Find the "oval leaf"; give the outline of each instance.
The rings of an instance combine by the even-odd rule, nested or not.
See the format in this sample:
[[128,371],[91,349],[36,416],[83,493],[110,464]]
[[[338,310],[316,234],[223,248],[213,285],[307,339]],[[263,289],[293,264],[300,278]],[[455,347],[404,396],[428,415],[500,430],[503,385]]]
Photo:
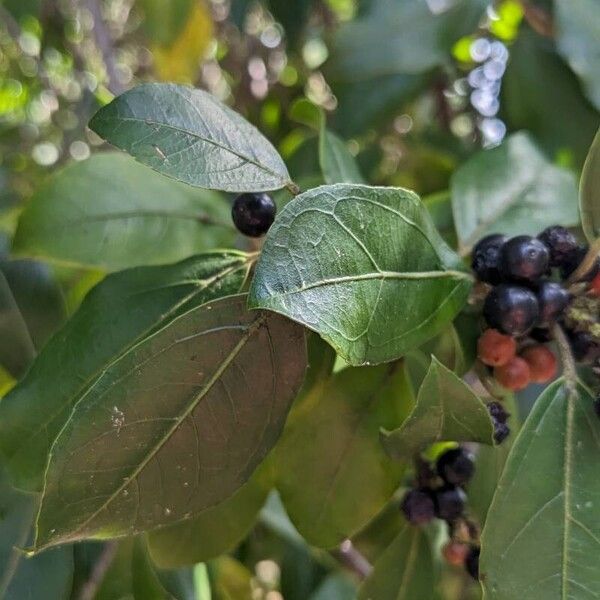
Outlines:
[[600,550],[600,521],[597,517],[597,506],[600,499],[600,482],[597,475],[600,444],[600,424],[593,408],[593,397],[584,386],[571,387],[562,379],[550,386],[537,401],[514,444],[488,514],[482,540],[481,573],[486,598],[497,600],[512,600],[518,598],[542,598],[568,600],[578,598],[596,598],[600,592],[600,572],[597,567],[597,557]]
[[303,329],[271,313],[245,311],[246,295],[223,298],[192,309],[142,341],[115,361],[96,379],[79,400],[51,448],[36,530],[35,549],[71,540],[129,535],[186,519],[226,499],[242,486],[277,440],[291,404],[301,384],[307,364]]
[[383,443],[386,450],[392,457],[409,459],[432,443],[444,441],[469,441],[493,445],[494,428],[488,411],[483,403],[475,394],[470,387],[433,357],[427,374],[419,390],[415,408],[400,428],[383,434]]
[[593,242],[600,237],[600,129],[593,142],[588,154],[582,173],[580,185],[580,210],[583,230],[588,240]]
[[291,521],[310,544],[330,549],[359,530],[379,512],[400,484],[405,466],[389,461],[379,443],[379,428],[401,423],[412,405],[413,397],[403,365],[396,364],[370,368],[345,369],[326,382],[317,383],[292,415],[275,454],[277,462],[277,486]]
[[358,166],[354,158],[350,153],[344,141],[335,134],[322,127],[319,140],[319,160],[324,179],[327,184],[344,183],[364,183],[364,180],[360,173]]
[[98,266],[110,270],[145,264],[160,264],[182,259],[201,251],[228,245],[234,238],[230,223],[230,207],[220,195],[203,190],[196,190],[153,173],[125,155],[118,153],[97,154],[84,162],[74,163],[53,175],[34,195],[21,215],[13,246],[15,254],[42,258],[61,263]]
[[25,489],[41,491],[43,474],[51,444],[69,416],[71,410],[87,389],[109,365],[120,356],[132,351],[135,343],[148,337],[153,329],[162,327],[181,312],[220,296],[238,293],[244,284],[251,263],[247,255],[232,251],[206,254],[170,266],[137,268],[110,275],[90,292],[72,318],[46,345],[22,381],[0,402],[0,450],[5,458],[11,477],[17,486]]
[[379,363],[394,360],[443,330],[465,304],[471,285],[470,274],[459,271],[460,261],[440,238],[425,209],[416,195],[404,189],[339,184],[316,188],[297,197],[284,208],[267,236],[250,291],[249,305],[253,308],[264,308],[282,313],[319,333],[351,365]]
[[250,192],[278,189],[291,184],[288,172],[280,156],[270,143],[254,126],[205,91],[173,84],[143,84],[118,97],[96,114],[90,122],[90,128],[113,145],[129,153],[137,160],[161,173],[190,185],[233,192],[240,191]]

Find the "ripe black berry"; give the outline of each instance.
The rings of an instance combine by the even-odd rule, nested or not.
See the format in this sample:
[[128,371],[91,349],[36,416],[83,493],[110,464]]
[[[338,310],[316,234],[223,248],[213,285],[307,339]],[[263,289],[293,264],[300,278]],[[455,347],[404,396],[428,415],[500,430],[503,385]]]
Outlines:
[[506,334],[516,336],[523,335],[532,329],[536,323],[539,315],[539,308],[538,301],[534,293],[526,288],[513,285],[501,284],[493,289],[486,298],[483,311],[484,316],[490,326],[501,331]]
[[401,509],[408,521],[413,524],[418,525],[425,524],[431,521],[436,515],[434,500],[430,491],[425,489],[413,489],[406,494],[401,505]]
[[600,356],[600,346],[590,333],[577,331],[579,332],[567,332],[574,357],[578,362],[585,363],[591,363]]
[[521,282],[534,282],[547,272],[550,260],[550,253],[547,247],[539,240],[530,236],[523,235],[515,237],[507,241],[503,246],[501,252],[501,272],[505,280]]
[[452,521],[463,515],[467,499],[465,492],[460,487],[450,486],[446,486],[435,491],[435,496],[436,516],[441,519],[448,521]]
[[508,237],[500,234],[492,234],[481,239],[475,246],[472,253],[472,268],[477,277],[480,281],[493,284],[497,284],[501,282],[500,267],[500,251],[503,245],[507,241]]
[[465,566],[468,573],[475,581],[479,580],[479,567],[480,549],[476,547],[472,547],[466,557],[465,562]]
[[494,421],[494,439],[497,444],[500,444],[509,436],[511,431],[509,426],[505,423],[503,423],[498,421]]
[[571,253],[576,249],[578,244],[574,235],[564,227],[556,225],[547,228],[542,233],[538,235],[538,239],[544,243],[550,252],[550,265],[554,267],[560,267]]
[[274,221],[276,210],[276,206],[271,196],[265,193],[246,193],[240,195],[235,199],[232,210],[232,218],[235,225],[238,230],[245,235],[252,237],[259,237],[265,234]]
[[[562,279],[568,279],[575,271],[585,257],[589,249],[589,246],[579,246],[566,257],[561,266],[560,272]],[[596,260],[595,264],[581,280],[582,281],[592,281],[596,275],[600,272],[600,262]]]
[[457,448],[447,451],[438,458],[436,465],[438,475],[447,483],[453,485],[464,485],[471,479],[475,471],[474,459],[472,454],[462,448]]
[[549,325],[553,324],[568,306],[570,299],[570,293],[558,283],[545,281],[540,284],[537,291],[537,295],[540,311],[540,315],[539,320],[541,325]]
[[490,415],[493,420],[499,423],[506,423],[510,415],[499,402],[490,402],[487,406]]

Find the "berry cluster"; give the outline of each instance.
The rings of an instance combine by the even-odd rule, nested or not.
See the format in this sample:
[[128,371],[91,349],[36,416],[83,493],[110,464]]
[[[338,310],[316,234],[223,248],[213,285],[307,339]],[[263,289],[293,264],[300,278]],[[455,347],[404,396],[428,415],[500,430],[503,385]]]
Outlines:
[[401,509],[409,523],[416,525],[424,525],[436,518],[446,521],[449,527],[450,540],[444,549],[444,556],[450,564],[464,566],[474,579],[478,579],[479,561],[479,532],[477,526],[465,517],[467,497],[463,488],[473,476],[475,471],[474,457],[466,449],[458,447],[445,452],[438,457],[434,467],[424,461],[418,464],[415,486],[407,492],[403,499]]

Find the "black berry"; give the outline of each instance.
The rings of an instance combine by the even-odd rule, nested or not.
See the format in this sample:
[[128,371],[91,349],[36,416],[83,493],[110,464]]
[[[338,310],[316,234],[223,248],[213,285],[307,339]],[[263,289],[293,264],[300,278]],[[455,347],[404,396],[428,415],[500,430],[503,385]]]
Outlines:
[[547,343],[553,340],[553,336],[551,330],[547,328],[543,328],[535,328],[528,334],[532,339],[540,343]]
[[457,448],[447,451],[438,458],[436,465],[438,474],[446,483],[454,485],[464,485],[471,479],[475,471],[475,467],[473,455],[467,451],[461,448]]
[[511,431],[509,426],[505,423],[503,423],[498,421],[494,421],[494,439],[497,444],[500,444],[509,436]]
[[530,236],[523,235],[515,237],[507,241],[503,246],[501,252],[501,272],[504,278],[509,281],[526,282],[534,282],[547,272],[550,261],[550,253],[547,247],[539,240]]
[[435,498],[436,516],[441,519],[448,521],[452,521],[463,515],[467,498],[465,493],[460,487],[450,486],[446,486],[435,491]]
[[591,363],[600,356],[600,346],[591,334],[584,332],[568,332],[569,339],[572,351],[575,358],[578,362],[585,363]]
[[540,284],[537,291],[537,296],[540,312],[539,320],[540,324],[548,326],[554,323],[564,311],[568,305],[570,300],[570,293],[558,283],[545,281]]
[[[589,246],[579,246],[567,256],[561,266],[560,272],[562,279],[568,279],[575,271],[585,257],[589,249]],[[579,279],[582,281],[591,281],[600,271],[600,263],[597,259],[594,265],[583,278]]]
[[472,253],[472,268],[477,277],[480,281],[493,284],[497,284],[501,282],[500,267],[500,252],[503,245],[507,240],[507,236],[499,234],[492,234],[481,239],[475,246]]
[[465,562],[465,566],[468,573],[475,581],[479,580],[479,567],[480,549],[476,547],[472,547],[466,557]]
[[544,243],[550,252],[550,265],[554,267],[561,267],[565,261],[572,252],[577,248],[578,244],[574,235],[564,227],[556,225],[546,228],[537,238]]
[[245,235],[252,237],[259,237],[265,234],[274,221],[276,210],[276,206],[271,196],[265,193],[245,193],[237,197],[234,202],[232,209],[232,218],[235,225],[238,230]]
[[486,298],[483,311],[484,316],[490,326],[508,335],[517,336],[523,335],[532,329],[536,323],[539,316],[539,308],[538,301],[534,293],[529,289],[513,285],[502,284],[492,289]]
[[435,516],[436,511],[433,497],[429,490],[421,489],[413,489],[406,493],[401,506],[401,509],[408,521],[413,524],[418,525],[425,524],[431,521]]
[[506,423],[510,415],[506,411],[502,405],[498,402],[490,402],[487,406],[490,415],[493,420],[499,423]]

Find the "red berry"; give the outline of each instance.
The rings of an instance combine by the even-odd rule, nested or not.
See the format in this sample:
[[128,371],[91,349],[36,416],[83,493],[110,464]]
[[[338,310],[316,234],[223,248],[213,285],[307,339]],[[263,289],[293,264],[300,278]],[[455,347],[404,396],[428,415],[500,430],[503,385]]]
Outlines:
[[590,292],[596,296],[600,296],[600,273],[598,273],[594,278],[590,284]]
[[487,329],[478,340],[478,358],[485,364],[491,366],[500,366],[504,365],[512,358],[516,355],[517,346],[515,338],[505,335],[494,329]]
[[531,381],[537,383],[545,383],[551,380],[556,376],[558,368],[558,363],[554,353],[545,346],[541,345],[536,345],[528,348],[523,351],[521,356],[529,365]]
[[505,365],[494,368],[494,375],[497,381],[505,388],[512,391],[519,391],[526,388],[531,381],[530,368],[527,362],[522,357],[514,357]]
[[463,566],[470,549],[468,545],[454,541],[450,541],[442,548],[442,553],[447,563],[454,566]]

